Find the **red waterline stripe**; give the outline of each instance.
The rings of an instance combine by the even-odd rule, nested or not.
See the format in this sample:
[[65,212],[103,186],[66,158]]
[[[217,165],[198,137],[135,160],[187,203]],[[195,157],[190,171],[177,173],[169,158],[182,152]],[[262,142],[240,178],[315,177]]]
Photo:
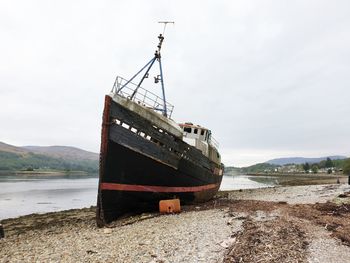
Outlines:
[[100,189],[103,190],[110,190],[129,191],[150,192],[197,192],[211,189],[215,188],[219,185],[217,184],[210,184],[201,186],[179,187],[159,186],[137,185],[120,184],[112,183],[101,183],[100,185]]

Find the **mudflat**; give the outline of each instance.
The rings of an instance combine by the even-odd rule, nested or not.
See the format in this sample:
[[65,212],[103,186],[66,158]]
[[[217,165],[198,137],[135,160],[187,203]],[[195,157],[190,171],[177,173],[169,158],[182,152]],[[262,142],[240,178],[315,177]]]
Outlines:
[[350,262],[350,186],[342,183],[332,185],[316,185],[266,188],[262,189],[220,192],[212,201],[199,205],[183,206],[181,214],[160,215],[156,212],[125,217],[104,228],[97,228],[95,221],[95,207],[43,214],[35,214],[12,219],[2,220],[6,237],[0,240],[1,253],[0,262],[45,262],[49,261],[74,262]]

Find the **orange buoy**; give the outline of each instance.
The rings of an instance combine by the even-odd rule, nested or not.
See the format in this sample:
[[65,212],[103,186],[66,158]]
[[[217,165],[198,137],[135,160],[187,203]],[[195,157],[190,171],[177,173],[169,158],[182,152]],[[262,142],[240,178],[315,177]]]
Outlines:
[[161,200],[159,203],[159,209],[160,213],[177,213],[181,212],[180,203],[180,199],[170,199],[168,200]]

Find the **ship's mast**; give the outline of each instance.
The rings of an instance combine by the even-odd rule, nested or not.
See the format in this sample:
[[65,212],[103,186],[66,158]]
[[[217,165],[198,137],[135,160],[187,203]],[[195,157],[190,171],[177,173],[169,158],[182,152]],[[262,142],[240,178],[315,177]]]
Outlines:
[[157,23],[160,23],[164,24],[163,33],[158,36],[159,42],[157,46],[157,49],[154,54],[154,57],[140,70],[129,80],[120,88],[117,90],[117,94],[119,92],[126,86],[137,76],[146,69],[145,73],[143,75],[137,86],[130,97],[131,101],[133,99],[139,88],[143,82],[145,78],[148,78],[150,69],[151,69],[155,61],[158,61],[159,65],[159,69],[160,73],[155,77],[154,78],[155,83],[161,82],[162,89],[163,105],[162,114],[166,117],[168,116],[167,111],[165,92],[164,80],[163,75],[161,59],[161,49],[164,39],[164,35],[166,27],[168,23],[174,24],[174,22],[166,21],[161,21]]
[[158,53],[156,50],[156,56],[158,55],[157,59],[159,63],[160,71],[160,77],[162,89],[163,101],[163,114],[166,118],[167,116],[167,111],[166,102],[165,91],[163,74],[162,69],[161,56],[160,52],[161,48],[164,38],[165,30],[168,23],[170,23],[174,24],[174,22],[166,21],[161,21],[158,23],[163,23],[164,25],[163,34],[161,34],[158,36],[159,40],[158,49]]

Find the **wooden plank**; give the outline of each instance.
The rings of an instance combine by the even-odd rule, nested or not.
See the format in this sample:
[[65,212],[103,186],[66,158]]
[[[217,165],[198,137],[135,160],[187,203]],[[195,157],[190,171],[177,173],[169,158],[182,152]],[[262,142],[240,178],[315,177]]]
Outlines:
[[175,154],[164,148],[157,145],[149,140],[145,139],[121,126],[117,125],[110,126],[109,138],[114,142],[124,146],[135,151],[145,155],[155,160],[170,166],[175,169],[178,169],[179,157]]
[[127,109],[121,106],[114,102],[112,102],[111,113],[111,119],[115,118],[127,124],[148,135],[166,145],[174,149],[179,152],[183,151],[178,143],[179,139],[174,136],[169,134],[161,133],[155,128],[153,126],[154,124],[150,121]]

